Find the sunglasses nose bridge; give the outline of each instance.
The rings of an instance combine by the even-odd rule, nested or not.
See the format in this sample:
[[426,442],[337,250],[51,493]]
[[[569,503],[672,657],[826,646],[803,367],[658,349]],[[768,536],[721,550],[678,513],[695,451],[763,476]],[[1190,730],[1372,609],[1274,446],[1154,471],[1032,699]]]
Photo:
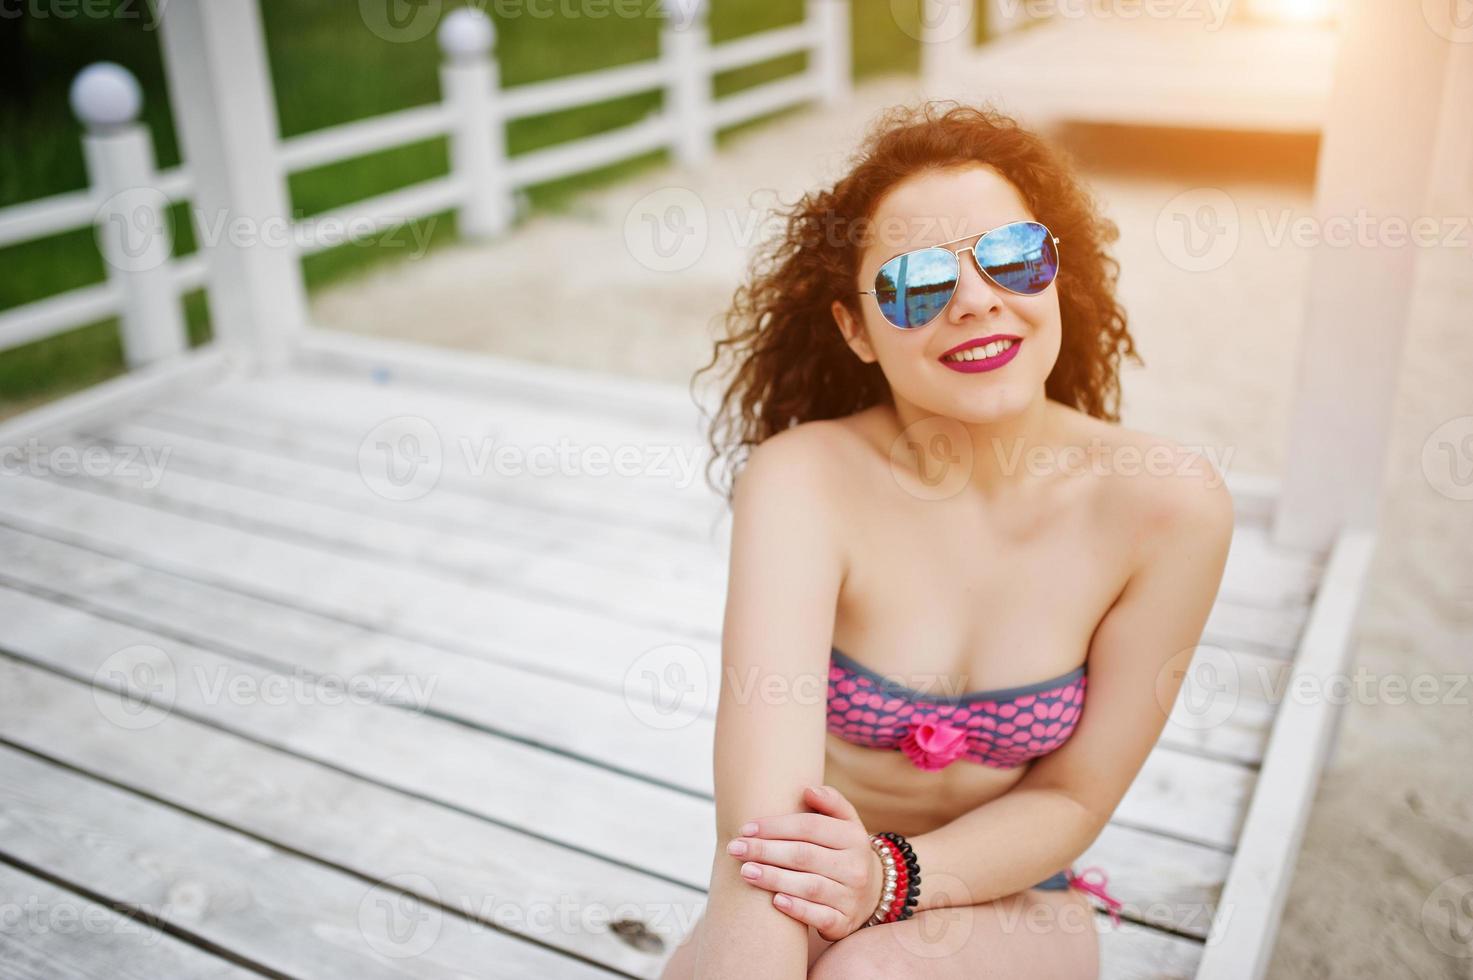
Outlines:
[[956,302],[956,297],[962,290],[962,282],[967,276],[967,270],[969,266],[971,272],[994,298],[1000,289],[983,270],[980,259],[976,253],[977,243],[963,248],[953,250],[957,257],[958,269],[958,277],[953,292],[952,302]]

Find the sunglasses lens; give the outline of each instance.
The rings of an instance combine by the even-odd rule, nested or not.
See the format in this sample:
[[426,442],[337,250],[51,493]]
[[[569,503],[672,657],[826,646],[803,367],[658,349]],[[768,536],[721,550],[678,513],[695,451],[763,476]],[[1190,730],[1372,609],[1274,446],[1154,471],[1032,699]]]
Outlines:
[[943,248],[927,248],[895,257],[881,266],[876,279],[876,296],[881,312],[891,324],[906,329],[924,326],[942,311],[952,296],[958,280],[959,268],[956,254]]
[[1047,288],[1057,275],[1059,265],[1057,251],[1049,230],[1038,222],[1022,221],[993,230],[981,239],[976,248],[977,260],[986,273],[1003,288],[1022,294],[1036,294]]

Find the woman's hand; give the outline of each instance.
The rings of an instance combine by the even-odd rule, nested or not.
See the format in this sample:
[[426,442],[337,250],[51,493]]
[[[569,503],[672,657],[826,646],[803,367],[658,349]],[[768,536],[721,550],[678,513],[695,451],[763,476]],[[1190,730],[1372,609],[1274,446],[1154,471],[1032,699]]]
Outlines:
[[741,876],[750,884],[774,892],[773,905],[790,916],[815,928],[824,939],[835,943],[864,925],[876,908],[884,886],[883,864],[853,806],[834,787],[805,788],[805,800],[817,813],[797,813],[754,820],[741,829],[749,832],[731,842],[726,851],[742,863]]

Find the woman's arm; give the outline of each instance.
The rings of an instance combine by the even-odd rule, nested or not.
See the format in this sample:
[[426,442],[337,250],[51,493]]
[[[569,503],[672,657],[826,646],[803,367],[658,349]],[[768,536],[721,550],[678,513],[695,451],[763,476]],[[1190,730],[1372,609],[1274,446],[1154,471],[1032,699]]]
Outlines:
[[1232,536],[1234,503],[1218,476],[1208,468],[1185,482],[1161,484],[1152,506],[1148,548],[1126,586],[1094,632],[1088,656],[1088,691],[1078,729],[1060,749],[1035,761],[1013,790],[935,830],[910,839],[926,885],[936,884],[929,894],[923,886],[918,907],[983,903],[1030,887],[1074,861],[1099,835],[1143,765],[1164,728],[1217,595]]
[[762,977],[772,980],[802,980],[807,974],[808,928],[772,906],[772,895],[740,878],[741,863],[724,852],[745,822],[759,816],[803,811],[803,788],[823,784],[827,664],[844,564],[830,479],[826,479],[820,434],[805,426],[783,431],[753,449],[734,487],[730,569],[723,635],[720,697],[715,728],[714,764],[717,846],[695,968],[698,980]]

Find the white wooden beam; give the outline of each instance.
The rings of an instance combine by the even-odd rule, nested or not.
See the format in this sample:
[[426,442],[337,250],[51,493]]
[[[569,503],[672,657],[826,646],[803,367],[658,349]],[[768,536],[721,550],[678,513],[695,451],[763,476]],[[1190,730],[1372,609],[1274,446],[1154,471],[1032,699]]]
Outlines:
[[306,300],[298,250],[291,232],[289,199],[278,147],[279,129],[257,0],[174,0],[160,8],[163,56],[171,103],[184,157],[196,183],[192,212],[197,240],[209,251],[208,298],[215,335],[223,344],[247,346],[265,367],[281,364],[298,330],[307,323]]
[[[1339,526],[1376,526],[1388,449],[1394,394],[1419,249],[1404,231],[1426,215],[1428,181],[1442,106],[1454,107],[1466,119],[1467,110],[1446,91],[1449,39],[1430,27],[1419,4],[1353,0],[1345,6],[1346,19],[1318,166],[1315,215],[1319,238],[1312,255],[1283,490],[1275,515],[1275,541],[1293,547],[1328,548]],[[1392,239],[1392,221],[1403,221],[1402,244]]]
[[1348,529],[1338,534],[1281,702],[1249,809],[1195,980],[1257,980],[1265,975],[1322,770],[1333,756],[1343,705],[1333,696],[1353,665],[1354,628],[1376,546],[1375,535],[1364,530]]

